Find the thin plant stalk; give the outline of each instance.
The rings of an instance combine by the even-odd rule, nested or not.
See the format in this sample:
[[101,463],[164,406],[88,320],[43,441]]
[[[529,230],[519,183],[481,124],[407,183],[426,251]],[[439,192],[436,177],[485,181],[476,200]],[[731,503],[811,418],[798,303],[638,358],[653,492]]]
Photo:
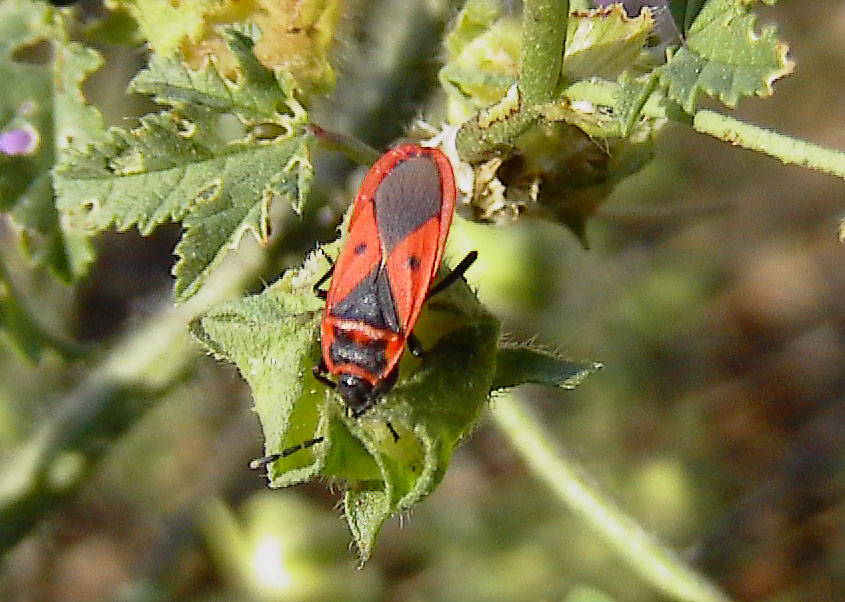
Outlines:
[[731,602],[729,598],[716,586],[679,559],[673,552],[654,538],[593,485],[576,464],[566,457],[551,438],[520,404],[513,395],[504,395],[495,399],[492,414],[497,425],[536,477],[546,483],[565,507],[579,515],[598,534],[637,572],[649,583],[676,599],[686,602]]

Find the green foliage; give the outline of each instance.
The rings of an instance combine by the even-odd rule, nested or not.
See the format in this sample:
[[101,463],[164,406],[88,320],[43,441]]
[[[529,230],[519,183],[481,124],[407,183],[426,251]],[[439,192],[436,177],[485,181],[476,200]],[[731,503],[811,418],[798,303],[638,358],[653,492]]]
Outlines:
[[[406,354],[401,363],[400,379],[396,387],[362,418],[349,418],[336,394],[314,378],[311,368],[319,362],[318,330],[322,303],[313,292],[313,286],[329,265],[314,254],[301,270],[291,270],[260,294],[217,306],[198,318],[192,325],[192,332],[215,356],[235,362],[250,386],[264,431],[267,455],[278,454],[311,439],[322,438],[322,442],[279,459],[269,466],[268,477],[272,487],[284,487],[320,476],[345,483],[344,508],[349,527],[362,561],[370,557],[378,532],[388,517],[408,510],[436,487],[445,473],[455,447],[474,429],[491,391],[532,383],[572,388],[599,365],[568,362],[555,355],[525,347],[498,346],[498,322],[485,310],[465,284],[454,285],[428,302],[415,331],[428,350],[421,362]],[[394,441],[390,427],[400,436]]]
[[773,26],[766,27],[759,33],[755,30],[756,16],[748,11],[751,3],[747,0],[710,0],[703,7],[687,31],[684,45],[671,53],[667,64],[658,70],[661,83],[667,90],[669,97],[683,107],[686,112],[693,113],[700,92],[716,98],[732,108],[745,96],[771,96],[774,81],[792,72],[794,65],[788,58],[788,47],[777,38],[777,29]]
[[[62,281],[72,281],[84,274],[94,256],[86,234],[65,229],[56,207],[51,181],[51,171],[57,153],[72,147],[81,148],[102,136],[102,121],[98,111],[86,103],[81,88],[86,77],[103,63],[98,53],[75,42],[68,41],[58,18],[46,5],[25,0],[8,0],[0,5],[0,80],[15,84],[0,86],[0,136],[24,135],[31,141],[30,148],[19,150],[3,148],[0,154],[0,207],[10,218],[19,247],[32,264],[45,267]],[[56,349],[60,354],[73,353],[65,344],[42,328],[27,306],[27,300],[21,298],[6,269],[2,267],[2,294],[0,298],[0,324],[11,345],[30,361],[38,361],[46,348]]]
[[622,73],[635,67],[655,23],[650,10],[646,8],[635,18],[629,18],[621,4],[613,4],[606,8],[584,13],[573,13],[569,20],[562,69],[566,81],[574,81],[596,77],[614,79]]
[[121,231],[135,225],[145,235],[166,220],[182,221],[186,232],[175,250],[180,259],[174,268],[176,299],[183,300],[195,293],[211,270],[220,263],[228,250],[237,246],[244,233],[249,231],[263,244],[269,235],[268,215],[272,201],[282,197],[296,212],[302,209],[312,175],[308,142],[303,129],[308,117],[294,97],[293,83],[283,75],[276,77],[257,62],[251,52],[253,41],[246,34],[232,31],[229,43],[242,64],[242,77],[237,83],[224,79],[212,65],[195,72],[187,68],[178,59],[158,57],[130,83],[130,90],[152,95],[155,101],[170,108],[141,118],[139,127],[129,130],[112,128],[107,142],[96,144],[82,152],[70,151],[63,158],[54,175],[59,207],[68,223],[79,232],[94,233],[114,226]]
[[[23,0],[9,0],[0,4],[0,80],[15,84],[0,86],[0,132],[27,131],[34,139],[32,151],[14,155],[0,154],[0,205],[21,229],[19,238],[23,251],[37,264],[46,266],[62,280],[72,280],[84,273],[91,260],[92,253],[86,237],[70,231],[63,231],[55,205],[50,174],[57,153],[71,146],[82,146],[98,138],[102,129],[101,119],[97,110],[86,104],[80,88],[87,75],[99,67],[101,59],[95,51],[75,42],[69,42],[51,11],[42,4]],[[38,55],[52,51],[54,55],[52,62]]]
[[[348,483],[344,501],[347,518],[362,560],[369,558],[376,535],[384,521],[394,513],[406,511],[435,486],[444,474],[455,445],[472,429],[491,388],[498,328],[496,321],[484,311],[466,286],[453,287],[428,304],[427,313],[421,318],[417,333],[430,350],[418,366],[409,366],[418,360],[405,358],[400,382],[378,406],[361,419],[349,418],[332,390],[328,392],[310,373],[320,356],[317,333],[322,302],[313,294],[313,285],[327,266],[313,257],[302,270],[290,271],[260,294],[214,308],[195,321],[191,331],[214,353],[235,362],[250,385],[264,430],[267,454],[274,454],[318,436],[326,441],[273,463],[267,472],[272,487],[281,487],[311,479],[318,474]],[[390,423],[400,437],[395,442],[386,424]]]
[[[471,165],[472,177],[463,188],[478,220],[506,223],[521,215],[536,215],[565,224],[586,244],[586,222],[614,189],[616,183],[642,168],[651,159],[654,139],[669,117],[688,122],[700,95],[705,92],[733,107],[742,96],[770,94],[772,82],[792,71],[785,44],[779,41],[772,26],[756,34],[756,19],[747,0],[714,0],[704,3],[672,3],[672,14],[680,23],[689,22],[681,46],[669,49],[665,65],[652,47],[655,23],[651,10],[643,8],[637,17],[628,17],[621,3],[588,10],[580,2],[571,5],[563,51],[561,86],[553,99],[534,102],[522,97],[515,84],[521,72],[522,31],[516,20],[497,11],[485,0],[469,0],[459,16],[446,44],[450,55],[439,75],[447,96],[449,119],[464,122],[455,135],[457,155]],[[560,63],[558,55],[546,57],[549,67]],[[601,150],[591,149],[589,140],[597,140]]]
[[[67,14],[27,0],[0,3],[0,132],[26,136],[33,143],[23,150],[0,148],[0,205],[21,229],[21,243],[32,257],[69,281],[84,274],[94,259],[90,238],[111,227],[120,231],[136,226],[144,236],[168,220],[184,226],[176,251],[174,295],[181,302],[195,294],[247,231],[263,244],[269,240],[271,202],[280,199],[301,214],[313,179],[311,136],[306,134],[308,93],[332,91],[336,78],[329,58],[342,5],[339,0],[128,0],[114,3],[137,18],[136,29],[125,18],[97,31],[98,39],[148,41],[153,51],[149,64],[133,78],[128,90],[152,97],[161,112],[144,115],[134,128],[106,128],[81,91],[87,77],[101,66],[102,58],[84,45],[69,40]],[[522,23],[495,0],[468,0],[445,41],[449,59],[440,72],[449,121],[461,126],[453,140],[444,132],[471,215],[478,221],[508,222],[525,213],[566,224],[586,243],[585,223],[619,181],[643,167],[652,156],[654,137],[669,118],[733,142],[749,142],[755,134],[713,113],[695,112],[702,93],[733,107],[742,97],[770,95],[772,82],[793,70],[785,47],[772,27],[757,32],[753,0],[670,1],[671,14],[685,36],[665,57],[654,50],[654,16],[646,9],[630,18],[620,3],[593,10],[586,0],[565,3],[526,0]],[[312,291],[328,265],[318,253],[258,294],[210,307],[189,324],[193,335],[216,357],[235,363],[252,390],[268,455],[284,454],[267,468],[271,487],[283,487],[319,477],[344,485],[343,510],[362,562],[369,558],[384,521],[406,512],[440,484],[456,448],[475,428],[491,394],[527,383],[572,389],[601,366],[592,362],[573,362],[529,345],[502,344],[499,324],[462,281],[428,303],[415,330],[428,351],[422,360],[403,356],[399,384],[362,418],[351,418],[336,393],[312,375],[320,358],[319,326],[323,304]],[[61,350],[62,343],[46,334],[19,297],[6,269],[0,272],[0,327],[25,358],[37,361],[49,346]],[[106,363],[119,371],[122,382],[166,386],[183,364],[169,361],[159,346],[153,367],[145,359]],[[622,530],[597,505],[580,507],[592,521],[634,542],[635,526]],[[57,454],[98,430],[67,421],[75,439],[55,435]],[[540,441],[521,416],[511,437],[526,449]],[[573,483],[559,457],[547,472],[552,488]],[[806,165],[818,164],[819,150],[804,146],[792,153]],[[53,61],[27,61],[43,41],[53,49]],[[115,421],[104,412],[97,421],[127,429],[139,410]],[[121,392],[92,393],[107,400],[121,418]],[[568,599],[606,600],[602,593],[579,588]],[[671,576],[671,558],[643,571]],[[2,545],[10,545],[28,530],[36,511]],[[759,151],[772,152],[777,134],[759,138]],[[47,507],[32,488],[28,507]],[[827,153],[826,164],[843,166],[842,156]],[[648,566],[653,551],[628,561]],[[217,28],[222,22],[247,21],[254,25]],[[339,243],[323,246],[322,253],[335,254]],[[196,313],[177,314],[181,327]],[[5,505],[11,518],[17,510],[15,499]],[[240,287],[257,273],[245,271]]]

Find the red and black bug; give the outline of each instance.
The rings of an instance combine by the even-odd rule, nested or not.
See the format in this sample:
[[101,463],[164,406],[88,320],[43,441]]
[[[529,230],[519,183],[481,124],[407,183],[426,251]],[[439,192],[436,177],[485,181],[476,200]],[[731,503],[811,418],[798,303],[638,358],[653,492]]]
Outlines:
[[[337,389],[352,417],[360,416],[395,385],[398,375],[398,364],[407,343],[415,355],[421,355],[422,349],[413,332],[423,304],[427,299],[459,278],[477,257],[475,252],[470,253],[456,269],[435,286],[431,286],[440,265],[455,208],[456,191],[453,171],[448,158],[438,149],[405,144],[386,152],[368,172],[356,197],[345,243],[334,265],[314,288],[327,300],[321,325],[322,359],[314,374],[323,382]],[[318,288],[330,275],[332,279],[327,293]],[[330,380],[327,375],[337,376],[337,384]]]
[[[334,265],[314,286],[315,292],[326,301],[321,327],[322,360],[313,372],[320,381],[339,392],[351,417],[360,417],[396,384],[399,364],[406,343],[416,356],[423,355],[422,346],[412,332],[425,301],[460,278],[477,258],[475,250],[468,254],[453,271],[432,287],[432,282],[440,266],[455,207],[456,191],[453,170],[447,157],[438,149],[405,144],[386,152],[368,172],[355,200],[345,243]],[[250,467],[257,468],[322,442],[324,437],[316,437],[278,453],[253,461]],[[332,280],[328,292],[319,288],[330,276]],[[388,422],[394,437],[399,437]],[[337,377],[336,384],[328,375]]]

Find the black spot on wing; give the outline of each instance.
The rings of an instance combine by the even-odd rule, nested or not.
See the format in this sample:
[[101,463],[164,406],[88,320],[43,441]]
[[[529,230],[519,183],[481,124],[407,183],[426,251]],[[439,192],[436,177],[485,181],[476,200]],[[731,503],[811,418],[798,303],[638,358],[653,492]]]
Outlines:
[[378,186],[374,196],[376,219],[380,238],[388,256],[397,244],[430,219],[441,212],[441,186],[438,169],[432,160],[426,156],[419,156],[407,160],[395,166]]
[[400,332],[399,320],[388,278],[386,267],[380,265],[375,268],[340,302],[333,307],[331,312],[334,316],[345,319],[362,321],[376,328],[384,328],[396,332]]

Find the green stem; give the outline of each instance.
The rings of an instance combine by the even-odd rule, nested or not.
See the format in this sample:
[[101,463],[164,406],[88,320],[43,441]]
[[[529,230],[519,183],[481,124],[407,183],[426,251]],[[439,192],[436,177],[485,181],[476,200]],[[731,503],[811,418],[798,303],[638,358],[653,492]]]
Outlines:
[[41,325],[30,310],[20,301],[23,297],[17,290],[13,282],[4,262],[0,259],[0,286],[6,290],[0,291],[0,322],[7,331],[7,335],[29,361],[36,362],[40,359],[42,350],[46,346],[52,348],[64,361],[81,360],[90,350],[85,346],[62,338]]
[[569,0],[524,0],[523,5],[523,22],[518,85],[511,88],[503,99],[493,106],[483,109],[463,125],[457,134],[456,145],[459,156],[463,161],[478,163],[499,155],[508,155],[513,151],[516,139],[540,120],[540,108],[554,99],[560,79],[569,9]]
[[845,179],[845,152],[827,148],[758,126],[746,123],[710,110],[700,110],[694,116],[693,127],[697,132],[710,135],[737,146],[766,154],[779,160],[785,164],[791,164],[806,167]]
[[524,102],[529,106],[549,102],[553,99],[560,79],[569,10],[569,0],[524,0],[523,5],[523,22],[519,69],[519,84]]
[[341,152],[351,160],[360,165],[372,165],[380,157],[381,153],[355,137],[337,133],[326,130],[315,124],[311,124],[306,127],[306,131],[317,139],[319,145],[328,150]]
[[[845,152],[828,148],[792,137],[760,126],[743,122],[735,118],[707,109],[697,111],[693,117],[681,111],[679,106],[667,100],[661,92],[653,92],[642,109],[642,115],[653,118],[666,118],[692,126],[699,133],[710,135],[739,147],[763,153],[779,160],[785,164],[798,165],[845,179]],[[570,100],[586,100],[597,105],[615,107],[617,100],[618,85],[613,82],[579,82],[566,89],[563,95]]]
[[163,310],[111,352],[105,361],[89,373],[75,389],[68,394],[23,447],[4,459],[0,479],[0,556],[17,543],[48,511],[74,492],[90,473],[94,464],[117,438],[130,428],[193,363],[200,355],[188,336],[186,326],[193,317],[214,303],[241,293],[244,286],[255,279],[264,263],[264,251],[256,245],[242,245],[241,250],[228,258],[214,273],[200,291],[183,304]]
[[714,585],[681,561],[666,547],[655,540],[610,500],[598,492],[583,474],[578,466],[563,455],[550,438],[510,394],[496,398],[492,412],[498,426],[536,476],[546,482],[566,507],[578,514],[624,558],[626,562],[650,583],[677,599],[687,602],[729,602],[729,598]]

